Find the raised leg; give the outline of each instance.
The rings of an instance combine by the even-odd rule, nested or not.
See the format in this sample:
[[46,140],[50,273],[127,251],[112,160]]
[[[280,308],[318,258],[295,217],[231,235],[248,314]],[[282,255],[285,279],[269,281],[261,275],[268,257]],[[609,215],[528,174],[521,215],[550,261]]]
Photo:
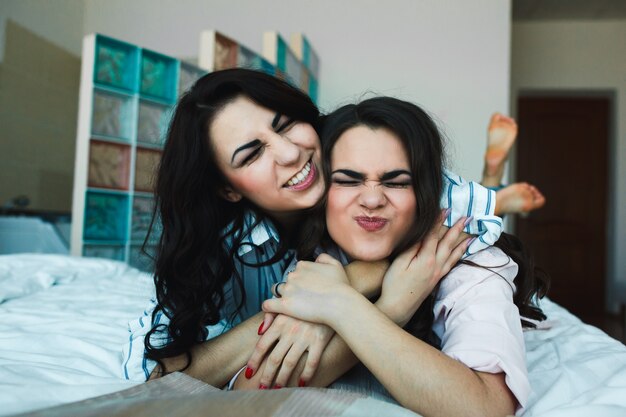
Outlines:
[[488,132],[487,149],[485,155],[485,160],[482,183],[485,187],[497,187],[501,184],[504,171],[504,166],[510,150],[517,136],[518,128],[515,120],[499,113],[494,113],[491,118],[488,128]]

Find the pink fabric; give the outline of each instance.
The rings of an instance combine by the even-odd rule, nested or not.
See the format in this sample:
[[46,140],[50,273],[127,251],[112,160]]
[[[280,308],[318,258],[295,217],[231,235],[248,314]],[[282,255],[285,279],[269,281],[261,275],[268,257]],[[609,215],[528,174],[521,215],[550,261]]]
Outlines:
[[491,247],[465,259],[485,267],[489,267],[489,270],[461,264],[455,268],[442,280],[434,309],[434,331],[442,339],[442,351],[475,371],[494,373],[505,372],[507,385],[516,398],[521,409],[526,405],[530,393],[525,354],[525,347],[518,308],[512,303],[515,286],[513,282],[518,270],[518,265],[499,249]]

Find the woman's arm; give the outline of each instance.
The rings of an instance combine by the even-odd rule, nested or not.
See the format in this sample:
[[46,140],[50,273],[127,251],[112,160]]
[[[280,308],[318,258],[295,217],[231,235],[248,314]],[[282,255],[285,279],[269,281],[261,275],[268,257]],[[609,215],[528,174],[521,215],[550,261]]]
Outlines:
[[[319,275],[314,280],[297,277],[285,286],[283,299],[266,300],[264,310],[293,315],[306,320],[319,321],[333,327],[361,361],[366,365],[400,403],[426,416],[478,415],[483,416],[512,414],[515,409],[516,401],[505,383],[504,374],[488,374],[475,371],[408,334],[364,298],[342,282]],[[436,256],[421,256],[410,259],[407,268],[398,267],[393,280],[385,280],[381,301],[390,300],[394,302],[380,302],[382,310],[391,306],[388,314],[400,321],[411,315],[421,302],[420,290],[411,295],[410,287],[433,280],[434,274],[407,286],[406,281],[416,274],[403,273],[415,268],[420,270],[436,263]],[[432,239],[419,250],[432,251]],[[398,315],[408,310],[408,314]]]
[[[274,381],[275,369],[285,367],[280,365],[281,355],[265,358],[257,370],[257,362],[252,362],[251,366],[255,373],[251,378],[239,377],[235,385],[235,389],[255,389],[260,387],[285,386],[296,386],[305,384],[309,386],[326,387],[354,366],[359,361],[344,341],[339,336],[335,335],[326,348],[312,374],[309,366],[304,365],[307,359],[306,355],[296,364],[286,364],[290,370],[286,377],[278,372],[278,377]],[[409,290],[423,294],[422,300],[431,292],[441,276],[445,275],[460,258],[470,242],[462,231],[464,224],[465,218],[461,218],[451,230],[445,227],[432,229],[431,238],[435,244],[438,256],[433,265],[436,269],[434,279],[421,282],[419,288],[415,285]],[[388,275],[394,275],[398,281],[407,281],[405,275],[414,275],[416,269],[407,267],[408,262],[415,256],[417,248],[413,248],[397,258],[390,268]],[[306,271],[308,267],[319,267],[319,265],[308,263],[300,263],[295,273],[302,275],[314,275],[320,272],[315,270],[311,272]],[[341,280],[343,276],[340,270],[327,267],[324,273],[327,279]],[[388,306],[384,305],[388,297],[379,300],[376,304],[387,310],[391,315],[397,307],[392,304]],[[266,353],[270,349],[262,337],[256,349]],[[398,316],[396,323],[400,326],[404,326],[410,317]],[[365,269],[362,265],[351,270],[352,274],[360,269],[365,273]],[[265,353],[259,355],[256,350],[254,356],[258,360],[264,357]],[[351,284],[355,282],[354,277],[346,279]],[[379,283],[374,292],[380,293]],[[385,281],[391,281],[392,277],[387,277]],[[271,368],[269,372],[265,372],[267,368]],[[372,287],[368,284],[362,287]],[[295,368],[294,373],[290,371]],[[444,233],[440,229],[445,229]]]
[[506,384],[503,373],[493,374],[473,371],[461,363],[449,357],[401,329],[385,315],[357,294],[349,295],[350,303],[344,300],[328,310],[332,312],[327,321],[347,343],[350,348],[364,365],[373,373],[399,403],[425,416],[502,416],[515,413],[516,401]]
[[[168,373],[180,370],[189,375],[214,386],[223,387],[247,362],[255,350],[259,337],[259,332],[265,313],[261,312],[221,335],[196,345],[191,349],[192,361],[189,367],[183,370],[187,362],[187,357],[183,355],[162,360]],[[388,261],[372,262],[357,262],[346,266],[346,272],[357,290],[368,296],[379,293],[383,277],[388,266]],[[294,338],[303,336],[296,332],[300,329],[309,333],[310,338],[318,339],[328,333],[319,328],[327,326],[303,322],[297,319],[283,317],[282,325]],[[308,385],[319,362],[308,363],[309,367],[304,373],[307,363],[307,353],[297,357],[290,370],[296,369],[291,386],[298,385],[300,378]],[[255,374],[256,378],[249,381],[242,385],[236,385],[237,388],[258,388],[261,384],[261,378],[267,365],[263,365]],[[341,340],[330,343],[331,351],[321,363],[328,363],[334,366],[337,361],[332,352],[339,349],[333,346],[342,345]],[[148,379],[154,379],[160,376],[161,368],[157,365]],[[329,340],[320,343],[319,349],[323,350]],[[354,363],[345,369],[342,374],[351,368],[356,362],[353,358]],[[283,370],[288,378],[293,372]],[[332,338],[334,331],[331,330],[328,339]],[[268,378],[273,381],[274,372]],[[266,322],[265,327],[270,327]],[[273,368],[279,368],[280,364]],[[238,381],[244,381],[243,377]]]
[[[221,387],[227,384],[234,374],[238,372],[251,354],[258,339],[257,331],[263,321],[264,313],[260,312],[222,335],[193,346],[190,352],[192,360],[187,368],[183,369],[187,363],[186,355],[162,359],[167,373],[181,371],[195,378],[217,387]],[[154,379],[162,376],[161,368],[157,365],[151,374],[149,379]]]

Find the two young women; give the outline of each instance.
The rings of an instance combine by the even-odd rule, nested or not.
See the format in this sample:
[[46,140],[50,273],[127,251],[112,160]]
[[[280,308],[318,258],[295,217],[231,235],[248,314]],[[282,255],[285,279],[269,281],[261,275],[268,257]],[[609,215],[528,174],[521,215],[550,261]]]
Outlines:
[[[181,369],[212,384],[222,386],[247,362],[260,332],[269,334],[260,312],[261,303],[270,296],[271,287],[282,280],[282,274],[294,257],[290,247],[305,247],[298,233],[308,210],[322,198],[325,186],[320,170],[333,165],[322,165],[318,135],[320,119],[316,108],[305,95],[274,78],[246,70],[233,70],[205,75],[179,103],[170,127],[157,182],[157,205],[163,228],[156,261],[155,282],[158,302],[149,321],[147,314],[131,325],[130,344],[126,347],[125,376],[132,379],[147,379],[157,359],[167,371]],[[468,222],[467,232],[484,232],[472,245],[485,245],[495,237],[492,193],[443,174],[440,151],[434,170],[429,158],[406,167],[405,161],[418,161],[421,143],[408,149],[406,143],[425,134],[441,142],[433,124],[428,126],[406,119],[413,136],[404,139],[396,157],[404,146],[404,162],[393,162],[403,169],[385,172],[345,170],[342,174],[362,184],[351,188],[370,187],[375,195],[381,188],[414,194],[414,207],[403,214],[405,223],[385,243],[389,251],[376,253],[376,260],[397,254],[402,247],[410,250],[396,257],[385,277],[380,302],[400,297],[410,283],[422,282],[421,289],[410,287],[416,296],[393,325],[398,332],[422,303],[423,298],[461,255],[453,243],[460,230],[459,225],[438,244],[440,238],[428,234],[438,218],[440,196],[443,203],[454,203],[458,191],[469,190],[468,197],[445,218],[449,226],[455,213],[476,213],[475,222]],[[269,328],[283,330],[276,347],[288,346],[280,372],[277,365],[268,374],[278,371],[277,382],[285,366],[293,368],[298,353],[310,352],[302,379],[308,385],[326,385],[355,363],[346,350],[345,342],[402,404],[426,414],[460,412],[511,411],[514,401],[501,373],[487,379],[430,347],[426,355],[439,360],[413,364],[418,374],[422,365],[427,366],[419,383],[411,375],[397,374],[405,387],[402,391],[372,365],[368,354],[360,352],[358,338],[346,333],[329,317],[315,317],[316,324],[282,315],[276,318]],[[325,268],[320,280],[344,294],[343,278],[335,262],[322,257],[319,264],[305,264]],[[371,235],[387,235],[389,219],[364,213],[357,226]],[[467,389],[457,402],[442,401],[441,393],[450,389],[452,379]],[[297,285],[284,284],[284,303],[266,306],[280,311],[298,296]],[[527,307],[533,293],[522,287],[520,307]],[[245,377],[266,376],[267,371],[248,367]],[[337,242],[352,258],[375,259],[350,252],[349,245]],[[377,334],[384,339],[386,329],[377,325]],[[421,347],[428,346],[412,336],[406,336]],[[380,238],[368,240],[373,247],[381,244]],[[328,335],[330,326],[342,337]],[[299,310],[293,310],[291,316],[306,315]],[[139,345],[145,334],[146,351]],[[447,332],[439,332],[445,346]],[[377,340],[367,344],[376,351]],[[407,365],[399,361],[394,366],[401,368]],[[392,138],[402,136],[390,130]],[[420,241],[422,248],[411,247]]]

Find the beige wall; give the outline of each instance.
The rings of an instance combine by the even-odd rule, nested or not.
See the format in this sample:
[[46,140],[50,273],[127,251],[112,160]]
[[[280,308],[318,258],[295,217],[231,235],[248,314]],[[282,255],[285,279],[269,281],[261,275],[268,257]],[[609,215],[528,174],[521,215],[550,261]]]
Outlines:
[[45,38],[61,50],[78,52],[83,34],[98,32],[178,57],[198,56],[199,34],[203,30],[216,28],[260,52],[264,30],[277,30],[286,36],[293,32],[304,32],[321,55],[322,69],[320,84],[321,107],[328,112],[343,103],[354,101],[367,92],[392,95],[418,102],[438,117],[450,140],[449,152],[451,165],[458,173],[472,179],[478,179],[481,173],[487,119],[493,111],[508,111],[509,100],[510,0],[394,0],[386,2],[375,0],[336,1],[332,0],[273,0],[269,2],[253,0],[217,1],[192,0],[1,0],[0,5],[0,30],[8,17]]
[[179,57],[198,56],[200,31],[211,29],[219,30],[257,51],[261,50],[263,31],[276,30],[286,36],[293,32],[304,32],[321,57],[320,99],[322,108],[327,111],[343,103],[354,101],[368,91],[397,96],[418,102],[440,118],[451,141],[450,151],[453,168],[468,178],[478,179],[481,173],[487,121],[493,111],[509,111],[510,0],[392,0],[388,1],[370,0],[275,0],[269,1],[247,0],[217,1],[195,0],[89,0],[85,7],[84,28],[86,33],[98,32]]
[[34,209],[70,212],[71,204],[80,62],[78,57],[9,20],[5,24],[5,48],[4,59],[0,66],[0,141],[0,205],[19,195],[26,195],[31,201],[29,208]]
[[626,302],[626,226],[626,20],[610,21],[551,21],[514,23],[512,35],[512,57],[511,96],[514,107],[519,90],[552,91],[556,90],[575,91],[589,90],[614,92],[616,109],[615,134],[610,149],[610,157],[612,176],[609,187],[610,203],[609,221],[607,225],[609,255],[607,295],[610,309],[616,310],[618,301]]

